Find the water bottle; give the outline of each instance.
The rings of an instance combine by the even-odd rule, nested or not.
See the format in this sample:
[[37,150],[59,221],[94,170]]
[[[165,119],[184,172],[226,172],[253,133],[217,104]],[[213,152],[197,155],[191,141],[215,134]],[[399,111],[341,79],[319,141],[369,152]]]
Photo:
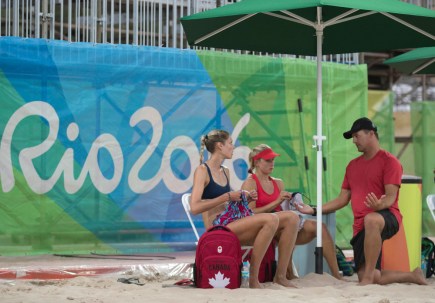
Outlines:
[[426,256],[422,255],[421,260],[421,267],[424,277],[426,277],[427,271],[427,263],[425,259],[425,257]]
[[242,279],[241,284],[241,288],[249,288],[249,275],[250,265],[249,261],[244,261],[243,263],[241,275]]

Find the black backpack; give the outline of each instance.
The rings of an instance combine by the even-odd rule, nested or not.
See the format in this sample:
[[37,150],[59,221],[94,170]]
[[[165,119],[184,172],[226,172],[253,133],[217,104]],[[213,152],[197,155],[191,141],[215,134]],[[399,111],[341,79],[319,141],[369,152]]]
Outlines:
[[423,271],[426,275],[426,278],[430,278],[435,272],[435,245],[433,241],[426,237],[422,237],[421,252],[421,267]]

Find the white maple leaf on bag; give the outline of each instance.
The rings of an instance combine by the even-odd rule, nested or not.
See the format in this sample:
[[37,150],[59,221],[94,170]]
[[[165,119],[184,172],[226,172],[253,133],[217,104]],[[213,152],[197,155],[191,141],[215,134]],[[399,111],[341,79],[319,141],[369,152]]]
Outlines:
[[225,278],[223,274],[219,271],[215,276],[214,278],[209,279],[209,284],[215,288],[224,288],[230,283],[230,279],[229,278]]

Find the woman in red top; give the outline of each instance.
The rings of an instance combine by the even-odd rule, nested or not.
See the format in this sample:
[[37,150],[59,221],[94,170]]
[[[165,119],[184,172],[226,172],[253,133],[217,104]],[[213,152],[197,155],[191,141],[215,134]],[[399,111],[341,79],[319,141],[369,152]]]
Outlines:
[[[281,205],[283,201],[292,199],[292,194],[284,190],[284,185],[283,180],[271,177],[274,167],[274,158],[278,156],[268,145],[260,144],[250,153],[249,158],[251,166],[249,170],[250,174],[247,179],[242,185],[242,189],[247,190],[257,190],[258,197],[256,201],[252,201],[249,205],[254,213],[262,213],[282,211]],[[338,279],[342,278],[339,272],[336,256],[334,242],[325,224],[322,227],[322,232],[324,255],[333,276]],[[316,221],[310,219],[306,220],[301,217],[299,228],[299,232],[296,241],[296,245],[307,244],[316,237]],[[313,209],[309,205],[302,204],[298,210],[302,213],[313,213]],[[292,268],[292,262],[290,262],[287,271],[287,279],[295,278]]]

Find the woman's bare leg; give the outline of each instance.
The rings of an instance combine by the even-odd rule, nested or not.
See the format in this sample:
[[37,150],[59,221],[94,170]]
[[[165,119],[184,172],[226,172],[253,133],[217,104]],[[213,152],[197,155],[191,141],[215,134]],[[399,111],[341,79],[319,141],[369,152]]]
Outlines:
[[[339,271],[337,259],[335,249],[335,244],[328,230],[326,225],[322,222],[322,242],[324,257],[330,269],[333,276],[338,279],[343,279]],[[301,245],[306,244],[313,240],[316,236],[317,230],[317,222],[314,220],[306,220],[303,228],[299,233],[296,241],[296,245]]]
[[277,270],[273,282],[282,285],[286,287],[295,287],[286,277],[287,269],[290,265],[290,259],[295,245],[298,232],[298,227],[300,220],[298,215],[293,212],[287,211],[275,213],[279,216],[279,225],[277,233],[278,241],[278,259]]
[[274,214],[263,213],[241,219],[240,219],[229,224],[226,226],[230,229],[237,235],[242,245],[253,245],[250,263],[250,275],[249,282],[250,288],[262,288],[258,278],[259,270],[261,262],[276,232],[279,225],[279,218]]
[[[308,243],[313,240],[316,236],[316,221],[310,220],[306,220],[302,229],[298,232],[296,240],[296,245],[303,245]],[[295,278],[297,278],[294,274],[291,258],[288,266],[286,275],[287,279],[291,280]],[[292,254],[293,256],[293,251]]]
[[286,274],[286,278],[289,280],[297,279],[299,277],[294,274],[292,258],[293,256],[293,254],[294,250],[291,255],[290,260],[288,265]]
[[322,227],[322,236],[323,242],[322,240],[323,250],[323,255],[331,271],[332,276],[333,276],[337,279],[341,279],[343,278],[339,271],[336,252],[335,248],[335,244],[326,226],[323,222]]

